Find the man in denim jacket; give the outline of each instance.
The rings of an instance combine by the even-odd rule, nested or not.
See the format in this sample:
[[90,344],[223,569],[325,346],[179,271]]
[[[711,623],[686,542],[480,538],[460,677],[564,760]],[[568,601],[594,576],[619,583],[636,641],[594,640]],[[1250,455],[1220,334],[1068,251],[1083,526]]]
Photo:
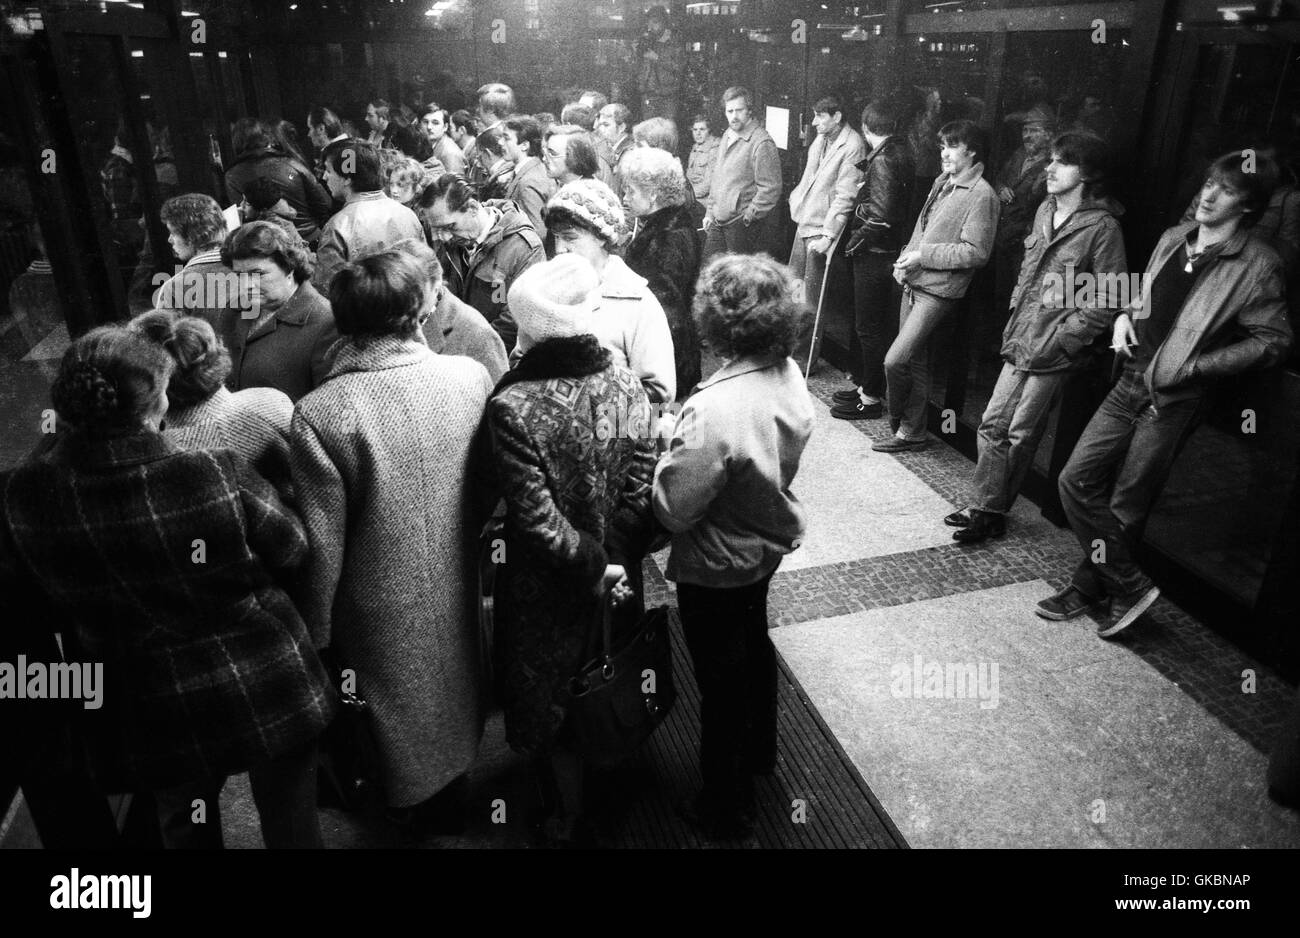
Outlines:
[[1067,589],[1038,603],[1038,615],[1060,621],[1111,606],[1099,629],[1100,637],[1110,638],[1136,621],[1159,596],[1159,589],[1133,559],[1146,519],[1191,428],[1205,392],[1214,380],[1282,360],[1293,340],[1286,314],[1281,260],[1275,251],[1247,231],[1268,203],[1279,174],[1275,164],[1248,150],[1219,157],[1208,170],[1194,224],[1178,224],[1164,233],[1150,259],[1140,295],[1116,319],[1112,332],[1119,379],[1086,427],[1057,483],[1063,507],[1085,554]]

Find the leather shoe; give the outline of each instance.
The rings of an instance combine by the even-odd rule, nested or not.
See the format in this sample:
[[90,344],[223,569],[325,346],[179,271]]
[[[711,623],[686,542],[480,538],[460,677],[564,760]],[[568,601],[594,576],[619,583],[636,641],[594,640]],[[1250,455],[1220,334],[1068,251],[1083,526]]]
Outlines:
[[868,404],[859,400],[854,403],[837,405],[831,409],[831,416],[837,419],[850,420],[878,419],[883,416],[883,407],[881,403]]
[[972,509],[963,508],[944,517],[943,521],[946,525],[956,527],[965,527],[971,525],[973,520],[971,513]]
[[1107,600],[1088,597],[1070,584],[1063,590],[1039,602],[1036,607],[1035,612],[1039,617],[1053,621],[1065,621],[1074,619],[1091,612],[1098,612],[1106,608]]
[[903,439],[896,436],[892,436],[884,440],[874,443],[871,448],[875,452],[893,453],[925,450],[929,445],[928,439],[915,441]]
[[859,389],[855,387],[849,389],[838,391],[833,394],[833,401],[837,404],[852,404],[861,401],[861,395]]
[[961,528],[953,533],[953,539],[959,543],[968,544],[978,543],[986,539],[1002,537],[1006,531],[1006,525],[1005,516],[997,513],[971,510],[972,521],[970,525]]

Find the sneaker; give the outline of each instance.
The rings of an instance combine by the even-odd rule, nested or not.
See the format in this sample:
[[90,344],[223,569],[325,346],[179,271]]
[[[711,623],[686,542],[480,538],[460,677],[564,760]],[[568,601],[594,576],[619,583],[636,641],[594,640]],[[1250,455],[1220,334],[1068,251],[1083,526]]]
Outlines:
[[1064,621],[1071,620],[1092,612],[1099,612],[1107,607],[1107,599],[1098,600],[1087,596],[1070,584],[1062,591],[1038,603],[1035,612],[1039,617],[1053,621]]
[[861,399],[860,389],[855,387],[849,389],[838,391],[833,394],[833,401],[837,404],[853,404],[859,402]]
[[971,509],[963,508],[944,517],[943,521],[946,525],[956,527],[966,527],[972,523]]
[[1152,586],[1113,602],[1110,617],[1098,629],[1098,636],[1105,638],[1112,637],[1138,620],[1141,616],[1161,596],[1158,586]]
[[872,444],[872,450],[877,452],[894,453],[925,450],[929,445],[928,439],[914,441],[894,436]]
[[970,525],[959,528],[953,535],[953,540],[965,544],[973,544],[981,542],[989,538],[1000,538],[1006,533],[1006,522],[1005,515],[999,513],[976,510],[971,510],[972,521]]
[[883,407],[880,403],[870,404],[863,403],[860,399],[853,403],[837,405],[831,409],[831,416],[837,419],[852,420],[878,419],[883,416]]

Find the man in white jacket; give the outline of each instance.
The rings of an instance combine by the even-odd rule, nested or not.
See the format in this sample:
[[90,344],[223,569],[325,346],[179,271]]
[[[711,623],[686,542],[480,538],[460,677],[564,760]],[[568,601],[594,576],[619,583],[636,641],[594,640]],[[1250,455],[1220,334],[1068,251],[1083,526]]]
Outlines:
[[[846,125],[841,101],[836,96],[826,96],[815,103],[813,124],[818,134],[810,147],[803,177],[790,196],[791,216],[797,227],[789,264],[794,273],[803,280],[806,302],[815,309],[820,296],[829,254],[846,222],[863,175],[856,165],[866,156],[865,144],[860,132]],[[815,363],[825,319],[818,317],[815,328],[801,342],[795,354],[796,361],[807,371]]]

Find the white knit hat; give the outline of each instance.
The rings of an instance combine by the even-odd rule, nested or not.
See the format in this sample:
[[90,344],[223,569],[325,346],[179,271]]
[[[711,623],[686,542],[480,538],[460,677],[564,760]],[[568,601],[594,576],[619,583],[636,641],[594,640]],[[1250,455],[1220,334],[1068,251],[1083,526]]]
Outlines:
[[569,337],[592,333],[599,296],[600,278],[590,262],[573,253],[565,253],[545,262],[533,265],[518,276],[510,288],[507,297],[508,308],[518,327],[521,336],[527,336],[535,344],[553,338]]

